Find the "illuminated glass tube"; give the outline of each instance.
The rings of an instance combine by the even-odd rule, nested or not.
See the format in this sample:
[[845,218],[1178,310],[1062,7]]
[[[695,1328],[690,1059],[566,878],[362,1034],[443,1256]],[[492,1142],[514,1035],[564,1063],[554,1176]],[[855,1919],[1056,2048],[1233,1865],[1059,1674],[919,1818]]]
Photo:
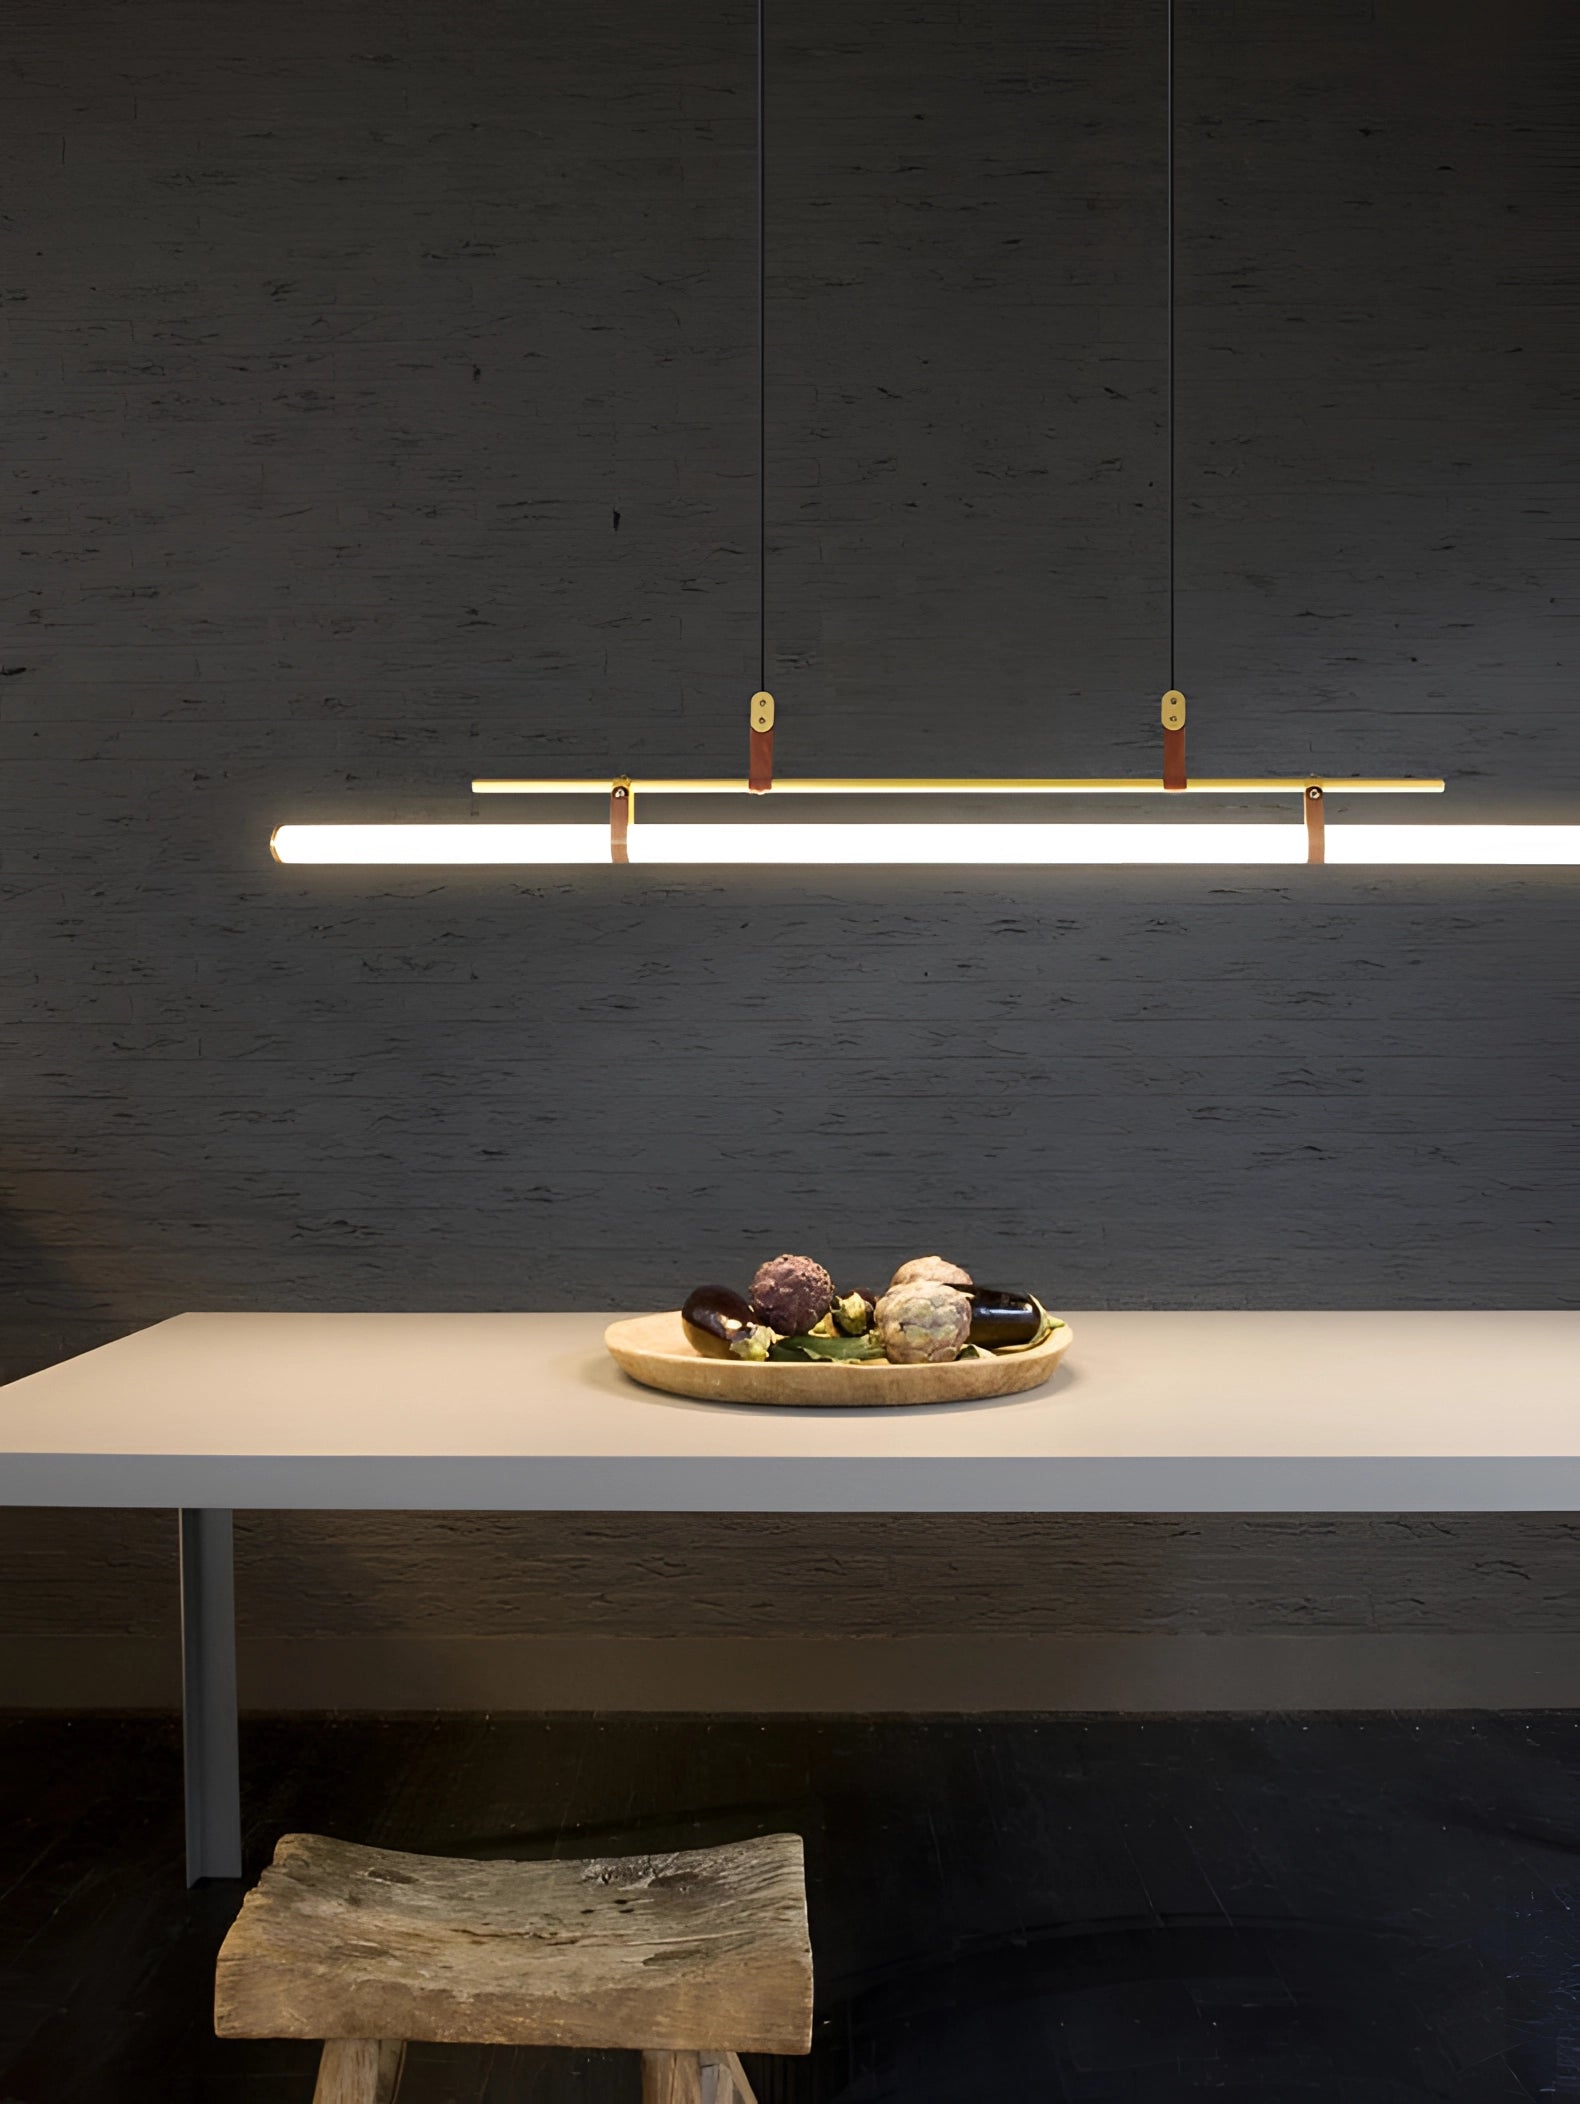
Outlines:
[[1305,829],[1301,823],[1110,823],[832,823],[665,823],[632,826],[629,845],[631,863],[700,863],[808,865],[1017,865],[1158,863],[1289,864],[1305,860]]
[[1394,865],[1574,866],[1580,863],[1580,826],[1529,824],[1382,824],[1326,825],[1326,856],[1328,863],[1353,866]]
[[275,829],[270,847],[276,861],[288,864],[336,864],[382,866],[421,865],[464,865],[607,864],[610,859],[610,836],[607,824],[366,824],[286,824]]
[[[1307,860],[1307,834],[1301,822],[1047,824],[786,822],[633,824],[627,837],[630,863],[677,866],[939,866],[1140,865],[1291,866]],[[272,852],[281,863],[377,866],[536,866],[609,864],[611,832],[604,824],[413,824],[282,825],[273,835]],[[1343,866],[1580,866],[1580,825],[1327,825],[1326,862]]]

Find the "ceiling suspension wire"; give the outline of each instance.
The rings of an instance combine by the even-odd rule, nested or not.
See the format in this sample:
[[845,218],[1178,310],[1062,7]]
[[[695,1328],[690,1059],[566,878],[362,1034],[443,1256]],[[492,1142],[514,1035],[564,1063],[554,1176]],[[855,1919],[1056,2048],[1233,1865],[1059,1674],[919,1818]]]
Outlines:
[[1174,0],[1165,0],[1166,24],[1165,47],[1166,73],[1165,113],[1166,289],[1166,380],[1168,687],[1177,688],[1176,616],[1177,530],[1176,495],[1177,465],[1176,352],[1175,39]]
[[756,12],[757,344],[758,457],[758,691],[752,695],[748,709],[749,793],[768,794],[774,785],[774,698],[767,690],[768,624],[767,543],[767,317],[766,204],[766,0],[757,0]]
[[1165,216],[1165,410],[1167,585],[1167,637],[1168,685],[1161,702],[1163,785],[1166,792],[1183,792],[1189,785],[1186,750],[1186,696],[1178,689],[1176,657],[1177,601],[1176,577],[1177,563],[1176,471],[1177,441],[1176,392],[1176,225],[1175,196],[1175,0],[1164,0],[1165,92],[1164,102]]
[[756,63],[756,144],[758,384],[758,509],[759,689],[767,688],[767,411],[766,388],[767,358],[766,271],[766,0],[757,0]]

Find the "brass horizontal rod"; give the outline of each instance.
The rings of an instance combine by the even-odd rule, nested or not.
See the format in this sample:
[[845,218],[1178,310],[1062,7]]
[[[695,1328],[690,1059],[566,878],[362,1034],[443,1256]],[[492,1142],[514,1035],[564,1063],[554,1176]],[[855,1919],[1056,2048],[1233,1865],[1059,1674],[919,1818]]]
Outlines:
[[[778,778],[774,780],[772,795],[945,794],[1034,795],[1043,794],[1168,794],[1162,778]],[[1283,794],[1303,796],[1313,785],[1333,794],[1435,794],[1444,791],[1445,781],[1435,778],[1345,778],[1314,774],[1272,778],[1197,778],[1188,780],[1183,794]],[[471,789],[476,795],[608,795],[613,776],[571,779],[490,778],[472,780]],[[631,791],[645,795],[749,794],[748,778],[631,778]]]

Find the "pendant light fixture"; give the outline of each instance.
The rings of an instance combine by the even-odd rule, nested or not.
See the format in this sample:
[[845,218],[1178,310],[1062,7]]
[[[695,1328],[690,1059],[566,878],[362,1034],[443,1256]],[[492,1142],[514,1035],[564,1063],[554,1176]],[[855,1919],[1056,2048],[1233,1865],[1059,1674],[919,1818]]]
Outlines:
[[[285,864],[511,866],[618,864],[949,865],[1165,864],[1580,865],[1580,826],[1331,824],[1326,821],[1327,796],[1440,794],[1445,784],[1438,778],[1357,778],[1322,775],[1192,778],[1186,764],[1186,699],[1177,682],[1175,65],[1173,0],[1164,0],[1166,51],[1166,373],[1168,684],[1160,703],[1161,771],[1157,777],[1029,778],[775,777],[775,700],[768,686],[766,0],[757,0],[755,129],[758,448],[758,686],[747,704],[748,767],[743,778],[482,778],[470,783],[474,796],[556,796],[607,800],[607,817],[597,822],[549,823],[285,824],[274,830],[270,851]],[[937,796],[1279,797],[1296,806],[1286,822],[963,823],[930,821],[637,823],[637,802],[670,797],[927,797]]]

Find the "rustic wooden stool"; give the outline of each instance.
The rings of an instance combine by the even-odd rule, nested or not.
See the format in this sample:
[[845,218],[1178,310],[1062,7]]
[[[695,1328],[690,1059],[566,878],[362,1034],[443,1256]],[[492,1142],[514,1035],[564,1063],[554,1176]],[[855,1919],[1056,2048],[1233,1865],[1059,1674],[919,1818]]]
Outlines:
[[755,2104],[737,2053],[804,2054],[810,2050],[812,1982],[801,1838],[782,1834],[713,1848],[580,1861],[468,1861],[398,1853],[307,1835],[286,1835],[226,1938],[217,1962],[215,2028],[220,2036],[323,2039],[315,2104],[391,2104],[408,2040],[635,2049],[642,2052],[644,2104]]

